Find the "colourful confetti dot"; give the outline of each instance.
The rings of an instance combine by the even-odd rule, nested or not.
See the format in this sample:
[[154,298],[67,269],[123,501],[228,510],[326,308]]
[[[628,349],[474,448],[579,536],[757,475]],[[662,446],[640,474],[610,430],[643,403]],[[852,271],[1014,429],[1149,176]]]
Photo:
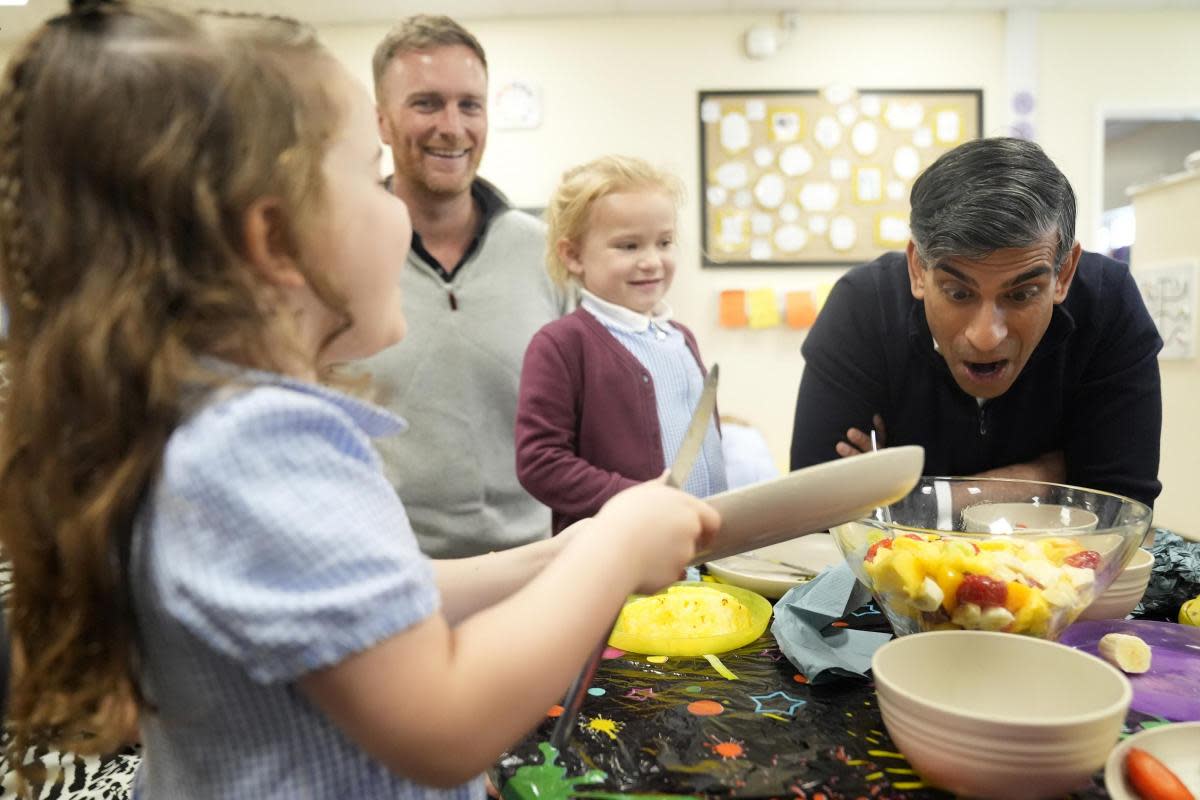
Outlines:
[[625,651],[612,647],[607,647],[602,654],[602,659],[610,660],[618,658],[624,655]]
[[721,714],[724,710],[724,706],[719,702],[708,700],[699,700],[691,703],[687,706],[687,710],[691,713],[697,716],[713,716]]
[[715,753],[727,759],[739,758],[745,754],[744,749],[741,744],[735,741],[718,742],[712,749]]
[[606,693],[605,689],[598,687],[592,687],[587,690],[589,695],[597,697],[602,696]]
[[793,681],[802,684],[808,684],[808,678],[802,674],[797,673],[793,677]]
[[698,693],[702,691],[702,689],[700,686],[692,685],[685,688],[684,691],[691,693]]
[[646,660],[651,663],[661,664],[668,662],[668,657],[663,655],[651,655],[653,656],[648,656]]
[[625,724],[599,716],[588,722],[587,727],[588,729],[607,736],[612,740],[617,741],[617,735]]
[[564,711],[563,706],[555,704],[547,712],[547,716],[552,718],[556,718],[562,715]]

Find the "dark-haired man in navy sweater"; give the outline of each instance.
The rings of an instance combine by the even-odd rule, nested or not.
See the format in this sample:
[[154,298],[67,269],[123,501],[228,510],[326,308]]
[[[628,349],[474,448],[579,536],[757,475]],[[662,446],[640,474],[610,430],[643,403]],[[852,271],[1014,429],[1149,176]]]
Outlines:
[[792,469],[869,450],[872,427],[883,445],[921,444],[926,450],[926,475],[985,475],[1063,482],[1124,494],[1152,506],[1162,487],[1157,479],[1162,411],[1157,355],[1163,344],[1126,265],[1081,249],[1074,236],[1076,200],[1067,178],[1035,143],[1017,139],[991,138],[970,141],[941,156],[912,187],[911,240],[905,253],[889,253],[846,274],[835,287],[801,349],[806,362],[797,402],[791,453]]

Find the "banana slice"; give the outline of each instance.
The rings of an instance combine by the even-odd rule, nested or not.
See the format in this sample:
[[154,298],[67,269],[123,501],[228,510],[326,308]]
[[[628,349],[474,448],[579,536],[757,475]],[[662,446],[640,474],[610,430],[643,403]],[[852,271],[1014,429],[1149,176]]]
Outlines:
[[1147,672],[1151,665],[1151,649],[1144,641],[1137,636],[1117,633],[1111,633],[1102,637],[1098,644],[1099,655],[1126,673],[1138,674]]

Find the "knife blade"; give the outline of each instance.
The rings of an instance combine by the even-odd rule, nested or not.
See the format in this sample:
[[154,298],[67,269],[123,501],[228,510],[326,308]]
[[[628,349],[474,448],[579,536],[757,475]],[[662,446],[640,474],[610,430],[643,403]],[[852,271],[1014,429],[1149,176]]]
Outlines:
[[719,365],[714,364],[705,379],[701,395],[679,449],[673,462],[666,480],[667,485],[676,488],[681,488],[689,475],[696,457],[700,451],[707,434],[709,422],[715,409],[716,391],[719,374]]
[[[719,371],[718,365],[714,364],[706,376],[700,398],[694,411],[687,430],[666,478],[666,485],[680,489],[690,473],[695,460],[707,435],[709,421],[715,409],[716,393]],[[562,752],[569,739],[585,693],[594,676],[616,621],[614,617],[614,622],[569,688],[563,702],[563,710],[557,720],[550,739],[550,744],[558,752]]]

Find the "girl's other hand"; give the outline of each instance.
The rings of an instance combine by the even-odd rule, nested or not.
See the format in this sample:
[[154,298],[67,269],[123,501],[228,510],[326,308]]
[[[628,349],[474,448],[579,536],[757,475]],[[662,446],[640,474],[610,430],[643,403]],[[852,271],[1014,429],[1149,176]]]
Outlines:
[[704,502],[680,490],[667,487],[661,478],[625,490],[611,498],[600,510],[593,521],[592,530],[583,533],[588,536],[603,536],[622,556],[623,565],[635,582],[632,591],[645,594],[654,592],[676,580],[697,553],[716,533],[720,526],[720,518],[716,510]]

